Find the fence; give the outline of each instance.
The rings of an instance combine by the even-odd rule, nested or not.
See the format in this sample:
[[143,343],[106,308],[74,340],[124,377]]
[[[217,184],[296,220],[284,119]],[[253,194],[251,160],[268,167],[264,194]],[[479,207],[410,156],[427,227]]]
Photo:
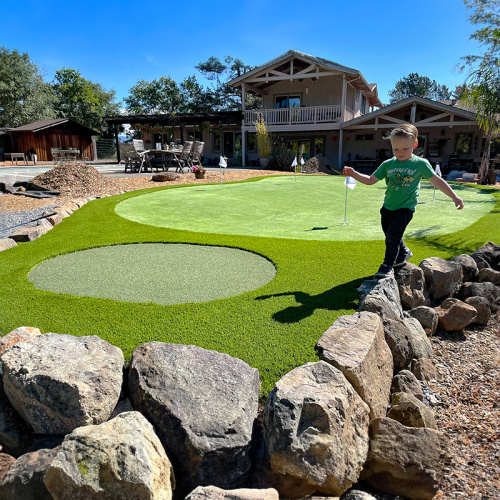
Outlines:
[[96,141],[97,153],[97,159],[107,159],[116,158],[116,147],[114,139],[105,139],[101,138]]

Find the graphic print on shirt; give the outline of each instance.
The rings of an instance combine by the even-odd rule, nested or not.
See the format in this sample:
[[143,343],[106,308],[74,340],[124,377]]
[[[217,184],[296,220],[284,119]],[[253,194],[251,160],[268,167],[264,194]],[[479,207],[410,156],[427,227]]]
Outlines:
[[409,187],[414,180],[415,182],[415,177],[413,177],[416,171],[415,169],[405,168],[395,168],[387,171],[387,183],[388,189],[395,189],[397,190],[401,187]]

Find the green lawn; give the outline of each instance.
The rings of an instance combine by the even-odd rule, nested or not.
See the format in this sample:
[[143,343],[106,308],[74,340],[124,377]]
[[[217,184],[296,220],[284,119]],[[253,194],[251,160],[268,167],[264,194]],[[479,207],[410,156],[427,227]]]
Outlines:
[[[97,335],[123,349],[128,359],[137,345],[154,340],[197,345],[229,354],[242,359],[260,371],[263,395],[267,394],[276,380],[295,367],[317,359],[314,349],[316,341],[338,316],[352,313],[357,307],[357,286],[379,266],[384,250],[383,241],[376,239],[364,241],[317,240],[197,232],[143,224],[120,217],[116,212],[129,204],[148,200],[144,193],[167,198],[182,195],[197,196],[199,186],[158,188],[92,201],[41,238],[0,253],[0,331],[4,334],[19,326],[36,326],[42,330],[75,335]],[[69,295],[37,289],[27,277],[33,267],[49,258],[94,247],[141,242],[189,243],[240,248],[265,257],[276,265],[276,277],[260,288],[229,298],[206,302],[168,305],[122,302],[116,300]],[[476,217],[470,225],[450,234],[430,234],[408,240],[416,263],[429,256],[449,257],[464,252],[470,252],[489,240],[500,242],[500,191],[462,187],[464,196],[476,193],[482,207],[490,192],[496,200],[494,207],[488,205],[488,214]],[[348,194],[364,193],[362,200],[364,207],[374,212],[378,231],[379,190],[375,189],[363,191],[357,188]],[[199,209],[184,199],[184,204],[166,212],[183,214],[191,221],[189,214]],[[288,214],[292,217],[306,209],[290,197]],[[340,207],[331,205],[337,221],[343,222],[343,190]],[[233,185],[256,188],[270,182],[247,182]],[[432,203],[432,192],[422,193],[422,202]],[[318,198],[316,184],[308,199]],[[223,193],[233,192],[231,185],[224,185]],[[283,183],[293,181],[293,177],[283,177]],[[277,224],[269,213],[269,225]],[[209,219],[216,219],[223,211],[215,213]],[[327,223],[310,221],[311,226]],[[219,186],[209,187],[215,193]],[[206,228],[211,227],[206,215]]]

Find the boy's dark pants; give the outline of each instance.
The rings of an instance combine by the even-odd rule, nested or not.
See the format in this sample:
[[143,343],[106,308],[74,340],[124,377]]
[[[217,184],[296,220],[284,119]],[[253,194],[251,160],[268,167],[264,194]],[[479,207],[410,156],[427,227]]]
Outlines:
[[385,236],[385,242],[386,246],[385,257],[383,263],[391,267],[393,266],[400,252],[404,253],[409,251],[402,238],[407,226],[411,220],[414,213],[412,210],[404,208],[395,210],[389,210],[384,207],[382,207],[380,211],[381,215],[381,223]]

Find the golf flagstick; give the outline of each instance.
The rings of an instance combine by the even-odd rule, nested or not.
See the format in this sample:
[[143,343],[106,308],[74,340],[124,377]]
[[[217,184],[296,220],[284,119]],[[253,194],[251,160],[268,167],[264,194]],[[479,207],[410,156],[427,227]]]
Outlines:
[[303,169],[302,169],[305,162],[303,158],[303,156],[301,156],[300,160],[301,170],[301,174],[303,174]]
[[344,221],[342,225],[348,225],[346,221],[347,211],[347,197],[348,189],[354,190],[355,186],[356,188],[356,183],[355,179],[349,176],[347,176],[344,182],[345,187],[346,185],[345,202],[345,212]]
[[[442,177],[441,169],[440,168],[439,163],[436,163],[435,172],[439,177]],[[433,201],[435,200],[435,196],[436,188],[434,185],[433,196]]]
[[296,181],[296,172],[297,162],[297,158],[295,155],[293,162],[292,161],[292,166],[294,170],[294,171],[295,183]]
[[222,191],[222,168],[226,168],[227,166],[227,162],[225,157],[221,156],[220,155],[220,160],[219,164],[220,170],[220,188]]

